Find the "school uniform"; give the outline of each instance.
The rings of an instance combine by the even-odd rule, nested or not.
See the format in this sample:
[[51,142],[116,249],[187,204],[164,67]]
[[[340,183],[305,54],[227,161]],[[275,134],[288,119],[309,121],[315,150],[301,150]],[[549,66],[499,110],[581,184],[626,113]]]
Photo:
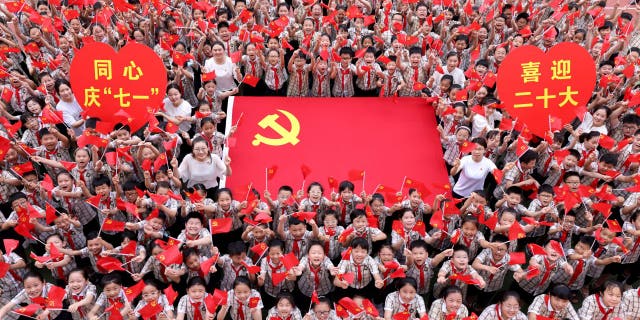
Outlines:
[[[220,289],[227,291],[233,289],[233,284],[236,278],[241,276],[246,277],[250,276],[244,265],[234,265],[230,256],[228,255],[222,255],[218,260],[218,265],[222,270],[224,275],[220,284]],[[245,257],[243,262],[248,265],[253,265],[253,263],[249,257]]]
[[[241,301],[236,298],[234,290],[233,289],[228,292],[227,299],[227,304],[229,315],[232,320],[247,320],[252,319],[251,315],[252,309],[263,309],[264,307],[260,294],[257,290],[251,289],[249,296],[246,301]],[[251,307],[250,305],[254,299],[257,299],[257,303],[255,303],[255,307]]]
[[351,257],[347,260],[343,260],[339,263],[338,267],[339,269],[338,273],[341,274],[349,273],[353,273],[354,277],[353,283],[349,285],[350,288],[357,289],[362,289],[368,286],[374,279],[374,275],[379,274],[379,270],[377,265],[374,259],[370,256],[366,256],[362,262],[358,264],[353,261],[353,257]]
[[299,259],[306,255],[308,243],[313,239],[313,235],[312,231],[307,230],[300,238],[294,238],[292,234],[288,231],[285,231],[285,238],[283,239],[285,243],[285,252],[292,253]]
[[264,292],[270,296],[275,298],[283,289],[289,290],[291,292],[294,288],[294,282],[289,280],[285,279],[281,282],[275,285],[271,277],[275,273],[283,273],[288,272],[281,260],[277,265],[271,261],[270,257],[267,257],[261,260],[261,270],[260,274],[264,277],[264,284],[263,288]]
[[117,296],[112,298],[108,298],[104,292],[100,294],[95,303],[95,305],[100,306],[100,311],[98,315],[102,314],[108,308],[115,306],[112,310],[106,313],[106,318],[109,319],[112,312],[122,312],[125,307],[129,306],[129,302],[127,298],[123,289],[121,289]]
[[[585,284],[585,279],[587,275],[589,266],[593,264],[595,259],[592,255],[587,259],[568,260],[568,262],[572,267],[574,271],[571,275],[567,274],[563,269],[558,270],[551,278],[552,283],[563,283],[567,285],[571,290],[580,290]],[[566,251],[568,256],[576,252],[572,249]]]
[[300,261],[299,267],[302,269],[302,273],[298,279],[298,288],[301,293],[310,298],[315,290],[318,296],[327,296],[333,289],[332,277],[329,270],[335,266],[333,264],[329,258],[325,256],[324,260],[316,267],[311,265],[306,255]]
[[204,300],[208,295],[206,292],[202,301],[196,301],[192,299],[187,295],[182,296],[178,304],[177,310],[177,314],[185,314],[185,320],[190,320],[205,319],[207,311],[206,306]]
[[623,293],[623,303],[626,307],[626,314],[627,318],[632,319],[636,319],[640,318],[640,289],[629,289]]
[[428,316],[430,320],[461,320],[467,317],[469,313],[467,307],[462,304],[456,312],[455,311],[455,316],[449,317],[448,316],[444,299],[436,299],[432,304],[429,311]]
[[611,307],[607,307],[604,302],[600,294],[594,294],[587,297],[583,302],[581,307],[578,311],[579,316],[583,320],[610,320],[618,318],[624,319],[626,315],[626,305],[621,301],[617,306]]
[[526,315],[520,311],[517,312],[516,316],[512,317],[508,317],[502,314],[501,308],[500,304],[493,304],[484,309],[478,318],[478,320],[526,320],[528,319]]
[[[73,293],[69,285],[65,288],[66,294],[66,298],[69,305],[83,301],[87,296],[93,296],[94,302],[97,297],[97,290],[95,285],[91,283],[87,283],[87,284],[81,291],[77,293]],[[92,303],[88,304],[89,305],[78,307],[77,312],[71,313],[73,320],[84,320],[87,316],[91,309],[93,304]]]
[[477,271],[484,280],[486,284],[485,288],[482,288],[483,292],[496,292],[503,289],[504,281],[508,271],[516,272],[522,269],[519,265],[509,265],[510,255],[506,253],[503,258],[498,261],[495,261],[492,254],[491,249],[488,248],[481,251],[475,259],[479,261],[484,265],[499,268],[495,275],[483,270]]
[[335,228],[328,228],[325,226],[319,228],[319,235],[329,237],[329,241],[324,241],[324,247],[325,255],[331,259],[331,260],[336,259],[340,256],[342,250],[343,250],[342,246],[338,240],[341,234],[344,230],[344,227],[340,226],[336,226]]
[[523,279],[519,282],[520,288],[529,293],[533,295],[538,295],[546,291],[551,283],[551,277],[555,271],[556,272],[562,269],[561,265],[566,262],[560,259],[554,262],[549,261],[546,256],[540,255],[536,255],[532,257],[540,266],[539,271],[540,271],[539,275],[530,279]]
[[[160,294],[158,300],[156,301],[159,305],[163,307],[162,313],[163,312],[166,316],[170,312],[174,312],[174,308],[173,305],[169,304],[167,298],[164,294]],[[136,317],[140,317],[140,310],[149,304],[143,299],[141,299],[138,303],[134,309],[135,318]]]
[[402,300],[398,291],[396,291],[391,293],[386,297],[384,307],[385,312],[389,311],[393,314],[396,314],[404,312],[408,312],[411,318],[420,318],[420,314],[426,314],[427,311],[425,306],[424,299],[420,295],[416,295],[411,301],[406,301]]
[[408,268],[405,273],[407,277],[410,277],[415,279],[418,286],[417,291],[418,294],[423,295],[429,292],[431,280],[433,276],[434,270],[432,266],[432,258],[427,258],[425,262],[421,266],[414,262],[412,265],[407,266]]
[[445,271],[445,277],[447,278],[447,282],[444,284],[436,283],[434,286],[434,297],[439,297],[441,291],[445,286],[450,285],[456,285],[461,289],[463,298],[466,297],[468,286],[465,282],[459,280],[453,279],[448,278],[454,276],[477,276],[478,274],[476,270],[468,264],[465,269],[459,270],[454,266],[452,260],[444,263],[438,273],[439,274]]
[[547,294],[543,294],[535,297],[533,301],[529,306],[528,313],[532,313],[539,316],[548,317],[552,319],[562,319],[577,320],[581,320],[571,304],[567,304],[565,308],[561,310],[554,310],[550,302],[550,296]]
[[[11,303],[15,304],[17,306],[25,304],[25,305],[36,304],[40,305],[43,309],[46,307],[46,303],[45,299],[47,298],[50,291],[54,285],[50,283],[45,283],[42,290],[41,294],[39,298],[44,298],[35,300],[31,299],[25,290],[21,290],[16,296],[11,299]],[[61,314],[61,310],[49,310],[49,319],[55,319]],[[41,313],[43,311],[41,310],[35,314]]]

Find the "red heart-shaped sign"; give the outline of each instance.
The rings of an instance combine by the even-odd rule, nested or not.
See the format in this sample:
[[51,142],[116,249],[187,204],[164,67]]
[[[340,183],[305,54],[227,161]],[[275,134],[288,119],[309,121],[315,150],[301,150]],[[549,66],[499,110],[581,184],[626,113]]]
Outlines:
[[596,66],[587,50],[577,44],[570,42],[565,42],[554,46],[546,53],[537,47],[529,45],[520,47],[510,52],[500,66],[497,84],[500,99],[504,102],[506,109],[511,116],[526,124],[533,134],[543,137],[550,131],[551,118],[561,119],[563,124],[570,123],[576,116],[576,112],[584,108],[592,94],[596,79]]
[[134,132],[145,125],[161,104],[167,84],[167,75],[165,67],[159,56],[150,48],[142,44],[131,42],[117,52],[110,46],[104,43],[95,42],[86,45],[76,53],[70,68],[70,79],[75,97],[79,103],[84,109],[87,116],[99,118],[103,121],[115,123],[123,123],[128,124]]

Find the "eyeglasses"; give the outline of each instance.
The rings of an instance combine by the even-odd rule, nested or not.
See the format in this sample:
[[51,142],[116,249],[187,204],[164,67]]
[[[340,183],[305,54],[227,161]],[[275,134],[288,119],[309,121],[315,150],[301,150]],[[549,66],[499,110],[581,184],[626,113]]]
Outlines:
[[503,307],[507,310],[511,310],[513,311],[518,310],[520,309],[519,305],[508,305],[504,304]]

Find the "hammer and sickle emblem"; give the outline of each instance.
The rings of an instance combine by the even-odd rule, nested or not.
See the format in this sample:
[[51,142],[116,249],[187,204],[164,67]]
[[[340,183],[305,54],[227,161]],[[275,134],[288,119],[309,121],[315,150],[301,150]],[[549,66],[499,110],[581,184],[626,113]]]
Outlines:
[[280,116],[277,114],[270,114],[264,117],[258,124],[261,128],[265,129],[269,127],[278,134],[280,135],[280,138],[270,138],[263,136],[260,134],[256,134],[252,143],[253,146],[259,146],[261,143],[272,146],[281,146],[290,143],[291,145],[295,145],[301,141],[297,138],[300,132],[300,124],[297,118],[289,112],[285,110],[279,109],[277,111],[284,115],[289,121],[291,125],[290,131],[277,122]]

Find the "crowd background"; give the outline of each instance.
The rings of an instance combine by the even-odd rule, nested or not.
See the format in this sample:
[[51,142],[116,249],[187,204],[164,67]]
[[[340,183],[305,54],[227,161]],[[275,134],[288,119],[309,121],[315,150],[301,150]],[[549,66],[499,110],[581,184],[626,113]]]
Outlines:
[[[136,1],[54,0],[9,2],[0,5],[1,110],[0,137],[0,216],[2,244],[0,290],[0,319],[229,319],[441,319],[574,319],[589,320],[640,319],[639,265],[640,235],[638,168],[640,161],[639,75],[639,6],[636,2],[570,1],[349,0],[345,1]],[[233,190],[218,187],[219,178],[232,173],[232,161],[222,153],[235,126],[225,135],[226,100],[232,95],[310,97],[422,97],[435,112],[451,185],[437,186],[424,177],[406,178],[400,191],[381,186],[373,194],[357,193],[353,181],[312,182],[302,191],[283,184],[273,195],[267,190]],[[573,41],[588,50],[596,65],[597,81],[590,101],[571,123],[550,123],[550,133],[538,138],[504,110],[495,86],[498,72],[520,72],[499,69],[508,53],[521,45],[534,45],[545,51],[562,41]],[[128,126],[86,116],[69,80],[69,68],[77,50],[92,42],[104,42],[117,49],[132,41],[149,46],[163,59],[169,82],[162,108],[154,115],[158,121],[133,133]]]

